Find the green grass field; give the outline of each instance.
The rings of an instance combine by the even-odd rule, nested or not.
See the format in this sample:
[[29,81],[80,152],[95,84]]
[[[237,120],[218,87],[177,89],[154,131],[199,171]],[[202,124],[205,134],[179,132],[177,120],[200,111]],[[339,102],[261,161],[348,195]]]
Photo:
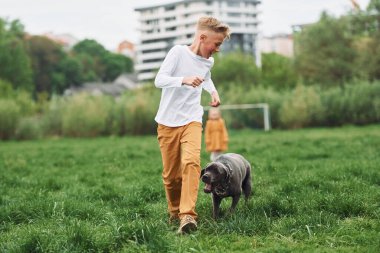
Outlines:
[[[230,215],[225,212],[219,221],[211,220],[211,198],[200,189],[197,207],[199,215],[199,231],[187,236],[176,236],[176,227],[167,224],[166,203],[161,177],[161,158],[155,136],[115,138],[77,139],[57,139],[23,142],[0,142],[0,252],[380,252],[380,126],[350,127],[343,128],[264,132],[248,130],[230,132],[230,151],[242,154],[253,164],[253,196],[246,205],[241,200],[235,214]],[[207,164],[209,155],[202,150],[202,166]],[[222,207],[225,211],[230,204],[230,199],[223,201]]]

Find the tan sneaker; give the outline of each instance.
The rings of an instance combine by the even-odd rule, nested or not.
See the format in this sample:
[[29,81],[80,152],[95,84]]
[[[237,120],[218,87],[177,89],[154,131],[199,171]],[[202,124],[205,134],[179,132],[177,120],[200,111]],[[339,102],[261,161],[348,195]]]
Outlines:
[[179,218],[178,213],[174,214],[170,214],[169,216],[169,220],[168,221],[169,225],[172,225],[177,223],[178,221],[179,223]]
[[193,217],[189,215],[186,215],[181,219],[179,228],[177,232],[178,234],[182,234],[189,233],[193,231],[197,230],[197,223]]

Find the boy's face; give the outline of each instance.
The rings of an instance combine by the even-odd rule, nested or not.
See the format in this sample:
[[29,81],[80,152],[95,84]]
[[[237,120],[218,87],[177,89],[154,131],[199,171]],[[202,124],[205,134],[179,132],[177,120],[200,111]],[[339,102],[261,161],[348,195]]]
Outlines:
[[225,38],[224,34],[211,31],[204,31],[200,36],[200,43],[201,41],[200,48],[200,53],[202,57],[207,58],[211,57],[213,53],[219,52],[220,47],[222,44]]

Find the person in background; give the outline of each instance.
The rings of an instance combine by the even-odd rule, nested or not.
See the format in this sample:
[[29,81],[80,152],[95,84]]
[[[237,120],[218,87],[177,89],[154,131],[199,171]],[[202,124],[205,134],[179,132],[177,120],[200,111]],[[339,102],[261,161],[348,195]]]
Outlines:
[[224,119],[222,118],[220,108],[210,108],[208,115],[208,119],[206,123],[205,132],[205,137],[206,151],[211,153],[210,160],[213,161],[224,151],[228,150],[228,133],[226,128]]

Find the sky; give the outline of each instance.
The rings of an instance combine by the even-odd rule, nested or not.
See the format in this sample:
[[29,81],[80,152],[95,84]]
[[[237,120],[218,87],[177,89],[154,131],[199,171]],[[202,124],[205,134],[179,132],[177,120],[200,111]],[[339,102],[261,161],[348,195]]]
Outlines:
[[[71,34],[79,40],[88,39],[94,39],[110,50],[114,50],[121,41],[128,40],[137,44],[139,40],[138,23],[139,14],[133,10],[138,7],[143,7],[165,3],[175,2],[175,0],[0,0],[0,18],[11,20],[19,19],[25,27],[25,31],[34,35],[43,34],[49,32],[56,34]],[[310,23],[318,21],[321,12],[325,10],[329,13],[335,16],[339,16],[350,10],[352,6],[350,0],[262,0],[259,9],[261,11],[260,18],[261,23],[259,29],[261,36],[268,36],[280,33],[291,33],[291,25]],[[356,0],[363,10],[366,8],[370,0]]]

